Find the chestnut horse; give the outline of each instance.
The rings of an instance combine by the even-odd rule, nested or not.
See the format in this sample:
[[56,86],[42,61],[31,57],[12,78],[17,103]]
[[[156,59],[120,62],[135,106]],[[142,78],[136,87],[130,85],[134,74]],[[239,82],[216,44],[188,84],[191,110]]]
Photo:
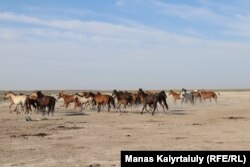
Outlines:
[[60,93],[59,91],[58,99],[63,98],[64,100],[64,104],[62,105],[66,107],[64,108],[68,108],[69,104],[74,102],[75,101],[74,98],[75,100],[74,95],[69,95],[63,93],[65,92],[61,91]]
[[99,93],[97,94],[95,94],[91,92],[87,93],[87,94],[86,98],[91,97],[93,98],[94,102],[97,106],[98,112],[100,112],[100,109],[102,105],[108,105],[108,111],[110,112],[111,105],[113,105],[113,106],[115,110],[115,106],[114,99],[112,96],[108,95],[104,95]]
[[174,100],[175,105],[177,100],[181,100],[180,93],[175,92],[172,90],[169,91],[169,97],[171,94]]
[[202,100],[206,101],[206,99],[209,99],[211,103],[211,99],[214,99],[215,102],[217,102],[217,96],[215,92],[211,91],[209,91],[199,90],[198,92],[200,93],[201,99]]

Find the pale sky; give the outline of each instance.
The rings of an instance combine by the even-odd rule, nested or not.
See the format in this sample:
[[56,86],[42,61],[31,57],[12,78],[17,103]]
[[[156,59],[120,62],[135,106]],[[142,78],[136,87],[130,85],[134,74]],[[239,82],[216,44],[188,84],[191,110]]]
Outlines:
[[191,88],[197,89],[202,88],[250,88],[250,0],[229,0],[225,1],[209,0],[94,0],[76,0],[72,1],[64,0],[0,0],[0,90],[70,89],[170,89]]

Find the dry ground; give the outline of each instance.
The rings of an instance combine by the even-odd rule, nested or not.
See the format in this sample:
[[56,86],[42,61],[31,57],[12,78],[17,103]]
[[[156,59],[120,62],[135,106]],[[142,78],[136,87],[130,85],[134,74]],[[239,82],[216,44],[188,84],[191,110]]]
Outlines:
[[171,97],[168,97],[168,102],[170,109],[166,114],[159,108],[154,117],[147,113],[140,115],[141,107],[130,109],[125,113],[120,113],[113,110],[109,114],[106,110],[99,113],[95,111],[84,111],[83,113],[68,111],[61,107],[62,101],[58,102],[54,117],[49,116],[43,117],[34,113],[30,115],[33,121],[25,121],[26,115],[22,114],[18,115],[14,113],[10,114],[8,110],[8,101],[0,102],[0,166],[33,166],[37,167],[52,166],[120,166],[120,151],[123,150],[250,150],[250,92],[221,92],[217,104],[208,102],[194,106],[187,105],[173,104]]

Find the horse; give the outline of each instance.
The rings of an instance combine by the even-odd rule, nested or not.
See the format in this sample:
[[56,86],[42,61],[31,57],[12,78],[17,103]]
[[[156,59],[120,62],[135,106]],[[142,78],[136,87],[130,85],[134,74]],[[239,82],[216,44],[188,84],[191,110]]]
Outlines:
[[[17,95],[12,92],[7,92],[9,93],[5,93],[5,98],[11,99],[10,100],[11,104],[9,106],[10,113],[12,113],[11,109],[12,105],[15,105],[15,107],[14,111],[17,112],[18,115],[21,112],[18,112],[17,108],[19,104],[21,107],[23,112],[24,110],[25,105],[26,107],[27,96],[25,95]],[[26,108],[26,112],[24,113],[28,113],[27,107]]]
[[192,93],[194,97],[194,100],[195,102],[199,100],[200,103],[202,101],[200,92],[198,91],[200,90],[193,90]]
[[117,99],[118,106],[117,109],[120,109],[121,104],[123,104],[123,105],[126,110],[126,106],[129,104],[131,104],[132,107],[132,99],[133,101],[132,97],[128,92],[124,93],[120,91],[119,92],[115,90],[113,90],[112,95],[113,97]]
[[83,91],[83,95],[77,94],[77,93],[73,96],[75,99],[75,105],[74,109],[76,108],[76,104],[79,103],[81,104],[77,106],[80,107],[82,112],[83,108],[83,104],[85,109],[86,107],[93,103],[93,97],[87,97],[89,98],[85,97],[88,95],[84,92]]
[[201,97],[201,100],[207,101],[205,100],[208,99],[210,100],[211,103],[211,99],[214,99],[215,102],[217,102],[217,96],[215,92],[211,91],[208,91],[200,90],[198,91]]
[[70,95],[64,94],[64,93],[62,90],[60,93],[59,91],[58,98],[58,99],[63,98],[64,100],[64,104],[62,105],[66,107],[64,108],[68,108],[69,104],[74,102],[74,95]]
[[162,91],[158,93],[155,93],[154,95],[159,97],[159,102],[165,112],[165,107],[168,111],[168,105],[166,101],[167,96],[165,92],[166,91]]
[[174,90],[170,90],[169,92],[169,96],[170,96],[172,95],[175,105],[177,100],[181,100],[181,99],[180,95],[182,94],[172,91]]
[[82,104],[81,103],[77,97],[74,99],[74,107],[73,111],[76,111],[77,108],[80,108],[81,109],[80,112],[82,112]]
[[180,95],[181,99],[181,105],[183,102],[188,103],[189,102],[194,105],[194,96],[192,92],[190,91],[188,91],[185,89],[183,87]]
[[44,113],[41,115],[45,115],[46,106],[48,109],[48,116],[51,111],[53,117],[56,101],[57,101],[55,97],[51,96],[44,95],[41,91],[36,91],[31,94],[31,98],[34,99],[38,100],[37,101],[38,107],[39,105],[39,110],[43,112]]
[[26,105],[28,110],[32,112],[32,108],[33,106],[34,110],[38,112],[38,107],[37,100],[35,99],[33,99],[29,96],[27,96]]
[[139,96],[138,95],[134,93],[130,93],[132,98],[132,103],[136,105],[141,104],[141,100]]
[[97,105],[97,111],[100,112],[101,105],[108,105],[108,111],[110,112],[111,105],[113,105],[113,106],[115,110],[115,106],[114,99],[112,96],[108,95],[99,94],[95,94],[91,92],[89,92],[86,97],[89,98],[87,97],[91,97],[94,99],[94,103]]
[[153,108],[152,116],[153,115],[154,115],[157,105],[157,102],[161,101],[160,100],[160,95],[152,94],[146,94],[140,87],[137,93],[140,98],[141,98],[141,103],[142,101],[143,107],[141,113],[142,115],[145,108],[146,111],[148,111],[146,107],[147,107],[147,105]]

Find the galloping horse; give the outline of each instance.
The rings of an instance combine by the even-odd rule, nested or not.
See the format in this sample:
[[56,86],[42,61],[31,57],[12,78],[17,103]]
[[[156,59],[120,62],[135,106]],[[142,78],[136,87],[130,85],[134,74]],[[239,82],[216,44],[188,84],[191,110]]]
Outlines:
[[181,105],[184,101],[185,103],[189,102],[194,105],[194,96],[192,92],[190,91],[188,91],[185,89],[183,87],[180,95],[181,99]]
[[[17,111],[17,115],[19,113],[17,109],[18,105],[21,105],[22,111],[24,111],[24,108],[26,105],[27,96],[25,95],[17,95],[12,92],[7,92],[9,93],[5,93],[5,98],[9,98],[11,100],[11,104],[9,106],[10,113],[11,113],[11,109],[12,105],[15,105],[15,107],[14,111]],[[27,107],[26,108],[26,112],[24,113],[28,113]]]
[[199,100],[200,103],[202,101],[200,92],[198,91],[200,90],[193,90],[192,93],[194,97],[194,100],[195,102]]
[[117,109],[120,109],[121,104],[123,104],[123,105],[126,110],[126,106],[129,104],[133,105],[132,104],[132,100],[133,100],[131,95],[127,93],[124,93],[120,91],[119,92],[115,90],[113,90],[112,95],[113,97],[117,99],[118,106]]
[[136,94],[138,93],[132,93],[125,91],[124,90],[124,94],[129,95],[127,96],[131,96],[132,100],[132,104],[133,104],[137,105],[141,103],[140,97]]
[[34,110],[38,112],[38,107],[37,100],[35,99],[33,99],[29,96],[27,96],[26,102],[27,110],[32,112],[32,108],[33,106]]
[[59,91],[58,99],[63,98],[64,100],[64,104],[62,105],[66,107],[64,108],[68,108],[69,104],[73,102],[74,102],[74,95],[70,95],[64,94],[64,93],[62,90],[60,93]]
[[95,94],[91,92],[89,92],[86,97],[89,98],[87,97],[92,97],[94,100],[94,102],[97,106],[98,112],[100,112],[101,105],[108,105],[108,110],[110,113],[111,104],[112,104],[115,110],[115,106],[114,99],[112,96],[108,95],[98,94],[100,93],[96,94]]
[[147,105],[154,108],[153,109],[152,115],[154,115],[157,105],[157,102],[160,102],[160,99],[162,95],[151,94],[147,94],[140,88],[137,93],[140,98],[141,98],[141,103],[142,101],[143,107],[141,113],[142,115],[145,108],[146,111],[148,111],[146,107],[147,107]]
[[83,91],[83,95],[78,94],[76,93],[73,97],[78,100],[75,100],[76,104],[78,101],[80,104],[81,112],[83,110],[83,106],[84,104],[84,108],[85,108],[91,104],[93,103],[93,97],[85,97],[88,95],[84,92]]
[[211,91],[208,91],[200,90],[198,91],[201,97],[201,101],[202,100],[206,101],[204,100],[209,99],[211,103],[211,101],[212,97],[216,103],[217,101],[217,96],[215,92]]
[[166,91],[162,91],[158,93],[155,93],[154,95],[159,97],[159,102],[165,112],[165,107],[168,111],[168,105],[166,101],[167,96],[165,92]]
[[37,101],[37,103],[40,111],[41,110],[43,113],[44,116],[45,114],[46,106],[48,109],[48,116],[50,112],[52,112],[52,116],[53,116],[56,102],[56,98],[52,97],[54,96],[49,96],[45,95],[40,91],[35,91],[37,92],[33,92],[30,97],[32,98],[30,99],[36,99]]
[[176,103],[176,101],[181,99],[180,95],[182,94],[175,92],[172,90],[169,91],[169,97],[171,94],[174,100],[175,105]]

